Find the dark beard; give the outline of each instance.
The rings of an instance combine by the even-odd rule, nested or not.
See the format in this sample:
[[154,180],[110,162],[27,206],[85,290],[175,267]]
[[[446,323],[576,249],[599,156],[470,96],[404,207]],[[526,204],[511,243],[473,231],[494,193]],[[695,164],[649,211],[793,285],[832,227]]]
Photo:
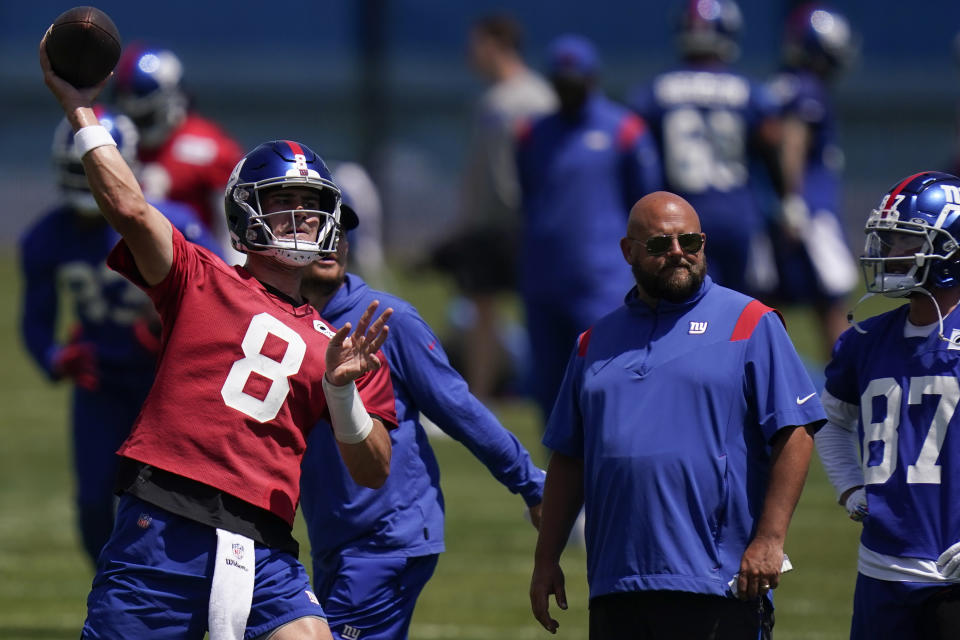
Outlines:
[[318,277],[312,274],[308,276],[303,277],[301,281],[301,294],[308,299],[323,298],[331,295],[345,282],[345,272],[341,272],[341,277],[332,278]]
[[705,259],[695,263],[681,263],[674,266],[669,275],[644,271],[637,265],[631,266],[634,277],[639,287],[650,296],[657,299],[662,299],[672,303],[679,303],[687,300],[695,294],[702,285],[706,269]]

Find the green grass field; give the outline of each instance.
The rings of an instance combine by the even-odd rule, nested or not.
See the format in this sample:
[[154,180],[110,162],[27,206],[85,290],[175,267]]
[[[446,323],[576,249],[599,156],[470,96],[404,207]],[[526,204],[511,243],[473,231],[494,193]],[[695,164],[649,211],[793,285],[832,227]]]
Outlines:
[[[0,369],[0,406],[3,430],[0,451],[0,639],[75,639],[82,623],[92,570],[81,551],[75,531],[67,429],[68,388],[47,384],[26,356],[16,328],[21,284],[11,254],[0,255],[0,353],[5,354]],[[417,639],[549,638],[530,613],[527,593],[536,531],[521,517],[522,501],[499,485],[463,447],[450,439],[435,442],[447,503],[447,552],[443,554],[436,574],[420,598],[410,637]],[[780,640],[838,639],[846,637],[851,607],[858,529],[834,502],[833,493],[818,462],[814,462],[785,547],[797,569],[785,576],[777,595],[776,637]],[[570,607],[565,613],[554,611],[561,624],[558,637],[580,639],[588,636],[584,553],[571,549],[563,556]],[[397,292],[414,302],[429,322],[442,334],[444,301],[449,292],[442,282],[400,275]],[[541,464],[546,463],[532,406],[517,402],[493,407],[506,426],[513,430]],[[798,312],[786,314],[797,347],[809,353],[815,343],[808,315]],[[297,538],[305,543],[305,531],[298,527]]]

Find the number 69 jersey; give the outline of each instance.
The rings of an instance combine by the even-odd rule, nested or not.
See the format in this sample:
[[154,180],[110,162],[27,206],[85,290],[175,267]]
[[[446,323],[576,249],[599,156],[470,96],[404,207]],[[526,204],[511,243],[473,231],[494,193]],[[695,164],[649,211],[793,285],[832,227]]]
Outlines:
[[944,321],[944,332],[950,342],[941,340],[936,329],[927,337],[904,337],[909,305],[861,322],[865,335],[849,328],[838,340],[826,372],[825,390],[837,398],[858,407],[861,462],[870,514],[863,522],[862,545],[876,554],[933,561],[946,549],[960,539],[960,420],[960,339],[960,316],[951,313]]
[[[121,241],[109,256],[108,264],[147,292],[162,319],[161,352],[155,382],[130,435],[117,453],[217,488],[277,515],[292,525],[299,494],[300,461],[305,450],[307,433],[320,418],[330,421],[322,388],[326,347],[334,332],[309,305],[296,306],[283,296],[272,293],[242,267],[230,267],[208,250],[189,244],[175,228],[173,232],[173,262],[169,275],[153,288],[145,284],[125,243]],[[384,358],[381,367],[356,380],[366,410],[389,425],[396,425],[393,392]]]

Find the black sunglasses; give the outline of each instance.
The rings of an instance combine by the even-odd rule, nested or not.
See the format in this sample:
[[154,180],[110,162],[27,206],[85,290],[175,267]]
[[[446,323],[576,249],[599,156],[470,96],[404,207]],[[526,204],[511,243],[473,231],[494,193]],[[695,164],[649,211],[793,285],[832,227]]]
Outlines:
[[673,246],[673,238],[676,237],[680,248],[686,253],[694,254],[700,251],[704,243],[704,239],[702,233],[691,232],[675,235],[662,235],[652,236],[643,241],[632,238],[629,238],[634,241],[643,243],[648,254],[654,256],[661,255],[671,250]]

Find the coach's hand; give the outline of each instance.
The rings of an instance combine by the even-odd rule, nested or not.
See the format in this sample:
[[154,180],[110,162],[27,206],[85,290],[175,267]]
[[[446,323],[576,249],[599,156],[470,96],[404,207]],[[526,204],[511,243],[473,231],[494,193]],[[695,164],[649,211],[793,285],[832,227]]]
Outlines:
[[742,600],[752,600],[765,594],[770,590],[778,587],[784,558],[782,541],[776,538],[757,536],[750,543],[742,556],[740,570],[737,579],[737,596]]
[[325,355],[326,365],[326,375],[331,383],[341,386],[355,380],[366,372],[379,368],[382,364],[376,354],[387,338],[388,330],[386,323],[393,312],[392,308],[386,309],[371,326],[370,322],[379,305],[379,301],[373,301],[361,317],[354,332],[350,335],[351,325],[347,323],[337,331],[328,344]]
[[535,563],[530,590],[530,600],[534,617],[551,633],[556,633],[560,623],[549,615],[549,596],[553,594],[560,609],[567,610],[567,604],[565,590],[565,578],[558,562],[552,563]]

